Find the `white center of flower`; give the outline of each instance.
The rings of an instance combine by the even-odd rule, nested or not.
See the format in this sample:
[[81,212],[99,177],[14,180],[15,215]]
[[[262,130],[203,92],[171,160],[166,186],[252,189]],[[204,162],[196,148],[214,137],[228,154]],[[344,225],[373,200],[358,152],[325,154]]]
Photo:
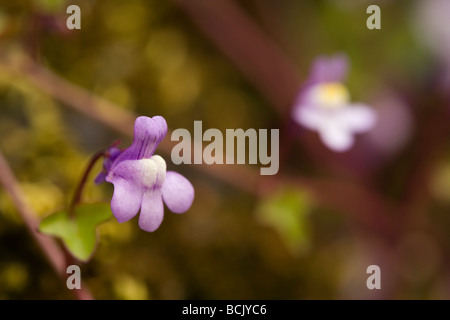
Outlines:
[[166,163],[164,159],[157,155],[155,155],[148,159],[143,159],[137,160],[139,168],[138,171],[140,176],[139,179],[144,186],[149,188],[154,187],[161,187],[166,177]]
[[336,82],[325,83],[319,84],[310,89],[310,97],[315,105],[318,105],[329,108],[337,108],[345,106],[349,102],[350,98],[349,93],[347,89],[342,83]]

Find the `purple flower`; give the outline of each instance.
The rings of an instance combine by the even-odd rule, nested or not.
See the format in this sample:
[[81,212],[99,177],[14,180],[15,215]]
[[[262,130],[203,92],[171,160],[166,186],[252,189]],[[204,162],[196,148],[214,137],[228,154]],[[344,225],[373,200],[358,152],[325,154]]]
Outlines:
[[305,86],[300,92],[293,107],[292,114],[293,119],[301,125],[307,128],[318,132],[323,143],[333,150],[341,152],[346,151],[351,148],[354,142],[354,134],[361,133],[371,130],[374,126],[376,122],[376,115],[372,108],[367,105],[360,103],[350,103],[350,96],[348,90],[342,83],[346,76],[347,70],[347,59],[343,56],[338,55],[330,58],[320,58],[315,61],[312,68],[310,76]]
[[140,228],[149,232],[155,231],[162,223],[164,211],[163,201],[173,213],[183,213],[189,209],[194,199],[194,189],[191,183],[183,176],[173,171],[166,171],[166,164],[163,158],[154,154],[155,149],[165,136],[167,132],[167,125],[165,119],[159,115],[152,118],[141,116],[136,119],[134,129],[134,137],[132,145],[119,154],[115,154],[115,159],[110,163],[111,159],[105,158],[104,170],[107,170],[106,181],[114,184],[114,192],[111,202],[111,210],[120,224],[134,218],[140,209],[139,224]]

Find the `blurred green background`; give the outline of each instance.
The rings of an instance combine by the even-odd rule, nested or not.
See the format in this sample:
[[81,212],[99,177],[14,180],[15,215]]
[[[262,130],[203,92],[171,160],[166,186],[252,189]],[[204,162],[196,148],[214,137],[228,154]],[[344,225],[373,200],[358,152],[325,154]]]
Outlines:
[[[309,149],[297,140],[282,161],[280,171],[289,175],[367,184],[390,205],[405,202],[411,215],[402,220],[397,239],[390,243],[380,234],[370,231],[340,208],[325,205],[310,192],[271,177],[260,178],[270,191],[258,197],[233,186],[189,165],[174,166],[168,153],[162,153],[170,169],[183,173],[195,186],[196,196],[192,208],[184,215],[174,215],[166,207],[164,222],[155,233],[146,233],[138,228],[137,218],[122,225],[112,220],[99,227],[99,244],[92,260],[81,265],[82,279],[96,299],[450,299],[449,251],[450,247],[450,152],[448,131],[424,124],[434,113],[448,107],[440,60],[421,38],[420,1],[376,1],[381,8],[382,30],[367,30],[366,25],[368,1],[334,1],[330,0],[290,1],[253,0],[232,2],[292,63],[292,73],[298,75],[299,82],[290,85],[297,88],[306,78],[312,61],[321,54],[347,53],[350,63],[348,86],[355,100],[364,101],[387,113],[385,125],[371,136],[362,137],[352,158],[364,172],[357,171],[343,156],[330,154],[311,133],[310,140],[319,147],[320,158],[312,156]],[[282,150],[289,121],[279,114],[270,99],[226,53],[226,49],[216,46],[207,32],[221,27],[212,15],[206,21],[210,28],[199,28],[190,10],[201,12],[204,1],[182,2],[147,0],[73,1],[51,0],[0,0],[0,147],[20,183],[27,200],[40,219],[67,205],[90,156],[121,137],[123,147],[129,146],[131,139],[73,109],[34,85],[22,73],[14,74],[5,69],[5,63],[25,56],[72,83],[137,115],[163,115],[171,129],[182,128],[193,130],[193,120],[203,120],[203,128],[281,128]],[[0,299],[73,299],[72,295],[51,268],[28,233],[7,193],[0,187]],[[109,183],[97,186],[90,182],[84,195],[86,201],[109,201],[114,188]],[[72,3],[81,7],[81,30],[66,30],[66,9]],[[382,269],[382,290],[368,290],[366,268],[374,263]],[[405,193],[417,187],[415,201],[409,201]],[[399,212],[379,212],[397,219]],[[231,14],[235,11],[218,10],[218,14]],[[209,1],[210,6],[221,6],[219,2]],[[432,144],[432,151],[421,148]]]

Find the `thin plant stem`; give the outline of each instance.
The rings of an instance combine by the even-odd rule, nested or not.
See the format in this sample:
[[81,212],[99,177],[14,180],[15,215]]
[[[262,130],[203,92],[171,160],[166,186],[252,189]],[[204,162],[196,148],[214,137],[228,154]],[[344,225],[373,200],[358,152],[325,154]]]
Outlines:
[[69,208],[69,215],[73,218],[73,214],[74,208],[81,200],[83,190],[85,185],[86,185],[87,179],[94,166],[99,159],[105,156],[105,152],[106,151],[102,150],[93,155],[89,161],[89,162],[84,172],[82,177],[79,182],[76,188],[71,202]]

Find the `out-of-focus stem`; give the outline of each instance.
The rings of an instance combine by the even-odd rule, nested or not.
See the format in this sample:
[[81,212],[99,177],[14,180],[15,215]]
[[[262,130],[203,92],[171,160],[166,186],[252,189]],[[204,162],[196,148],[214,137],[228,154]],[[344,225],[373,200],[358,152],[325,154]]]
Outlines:
[[174,0],[207,37],[213,43],[227,56],[273,106],[282,118],[288,113],[301,81],[296,72],[296,67],[271,38],[265,34],[259,25],[247,16],[234,1],[184,0]]

